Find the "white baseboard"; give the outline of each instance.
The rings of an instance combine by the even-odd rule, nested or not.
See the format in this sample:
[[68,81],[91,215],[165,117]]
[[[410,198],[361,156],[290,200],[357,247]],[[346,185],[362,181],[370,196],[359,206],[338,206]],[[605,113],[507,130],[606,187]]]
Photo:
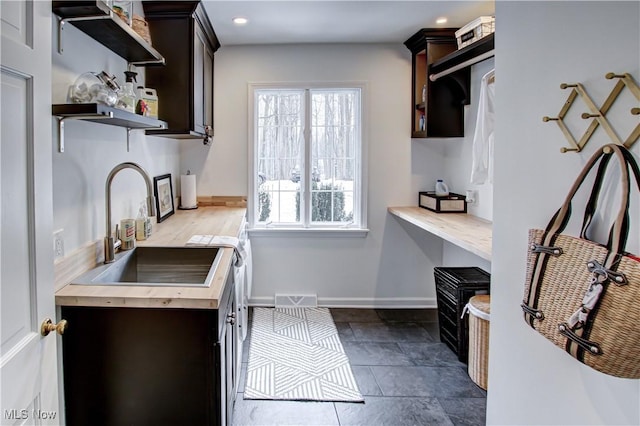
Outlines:
[[[318,306],[332,308],[352,308],[371,309],[376,308],[385,309],[436,309],[437,305],[436,298],[342,298],[318,297]],[[264,297],[252,297],[249,302],[249,306],[262,307],[275,307],[275,298],[266,296]]]

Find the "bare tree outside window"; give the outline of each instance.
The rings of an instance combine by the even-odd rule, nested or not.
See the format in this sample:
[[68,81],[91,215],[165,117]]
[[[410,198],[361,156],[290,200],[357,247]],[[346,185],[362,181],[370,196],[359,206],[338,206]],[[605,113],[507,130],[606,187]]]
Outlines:
[[[256,94],[257,124],[257,177],[259,197],[258,201],[259,221],[264,222],[296,222],[296,216],[300,213],[295,211],[295,204],[291,202],[299,188],[294,183],[289,181],[290,173],[300,162],[303,157],[304,142],[303,138],[304,124],[304,90],[261,90]],[[264,179],[259,178],[264,175]]]
[[320,171],[320,175],[326,178],[322,184],[312,188],[312,222],[351,222],[353,218],[353,201],[354,183],[356,163],[354,138],[359,129],[356,117],[359,100],[359,91],[352,89],[343,89],[339,90],[311,90],[312,121],[311,158],[312,165]]
[[[257,192],[256,217],[258,222],[277,224],[300,224],[308,226],[315,224],[352,223],[358,204],[357,196],[360,174],[359,170],[361,137],[360,88],[337,89],[259,89],[255,91],[255,162]],[[305,133],[309,134],[309,140],[305,140]],[[309,104],[309,110],[304,109]]]

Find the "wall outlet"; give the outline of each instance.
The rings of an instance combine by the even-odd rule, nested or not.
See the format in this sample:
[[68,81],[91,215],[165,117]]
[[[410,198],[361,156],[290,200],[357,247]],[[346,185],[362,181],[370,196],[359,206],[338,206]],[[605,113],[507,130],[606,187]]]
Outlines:
[[477,205],[478,203],[478,191],[476,190],[467,190],[466,193],[466,200],[468,205]]
[[59,229],[53,233],[54,253],[54,259],[56,259],[64,257],[64,248],[63,229]]

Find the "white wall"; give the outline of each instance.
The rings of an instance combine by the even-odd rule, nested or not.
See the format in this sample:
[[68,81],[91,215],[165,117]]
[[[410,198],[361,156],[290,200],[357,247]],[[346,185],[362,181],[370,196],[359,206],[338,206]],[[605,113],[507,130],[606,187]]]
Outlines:
[[223,46],[215,55],[215,135],[213,145],[207,156],[194,146],[182,145],[181,150],[181,169],[188,169],[198,174],[198,195],[247,195],[248,126],[247,82],[338,81],[366,81],[368,85],[366,110],[368,161],[368,225],[371,231],[366,238],[293,238],[253,237],[255,266],[253,302],[271,304],[275,293],[317,293],[322,304],[360,306],[435,306],[435,295],[432,267],[442,263],[442,243],[440,239],[394,218],[387,213],[387,206],[416,205],[418,191],[431,187],[436,178],[443,173],[442,155],[444,148],[410,141],[411,55],[403,45],[346,45]]
[[[615,424],[640,425],[640,381],[614,378],[597,372],[578,363],[525,325],[520,307],[524,287],[527,229],[535,227],[544,227],[563,200],[571,184],[589,156],[606,141],[606,135],[600,127],[582,153],[560,154],[559,148],[567,143],[555,123],[543,123],[540,117],[556,115],[568,96],[568,91],[559,89],[560,83],[582,82],[598,106],[606,98],[615,83],[603,77],[608,72],[630,72],[636,81],[640,81],[640,2],[496,2],[496,85],[496,127],[492,299],[489,383],[487,422],[491,424]],[[639,122],[629,114],[630,107],[637,104],[627,91],[606,116],[627,132]],[[578,101],[570,113],[570,124],[577,130],[586,128],[578,115],[587,109]],[[640,231],[637,225],[630,233],[629,251],[640,252]],[[640,202],[636,197],[632,204],[632,218],[637,221],[640,216]],[[640,143],[633,148],[636,158],[640,157]],[[573,209],[578,215],[582,207]]]
[[[173,177],[174,195],[178,195],[175,185],[176,178],[179,174],[179,142],[171,139],[146,137],[142,130],[131,131],[131,151],[126,151],[126,128],[79,121],[67,121],[65,127],[65,153],[58,153],[57,120],[52,117],[53,135],[53,166],[54,230],[64,229],[65,250],[67,254],[86,243],[105,237],[105,183],[108,173],[116,164],[126,161],[133,161],[144,167],[151,177],[171,173]],[[53,17],[53,41],[52,52],[53,74],[53,103],[67,103],[67,88],[85,71],[106,71],[115,75],[120,83],[124,82],[124,72],[127,66],[126,61],[69,24],[65,28],[64,42],[65,48],[64,55],[57,52],[57,23]],[[139,204],[146,196],[146,188],[142,178],[136,171],[124,170],[115,177],[112,190],[112,227],[123,218],[137,216]],[[144,68],[139,68],[139,78],[144,76]]]
[[[453,192],[464,194],[466,190],[475,190],[477,195],[475,205],[468,204],[468,213],[490,221],[493,219],[493,184],[488,181],[482,184],[470,184],[473,142],[476,125],[481,81],[483,76],[495,67],[495,60],[491,58],[471,66],[471,84],[470,91],[471,101],[469,105],[465,107],[465,136],[461,138],[434,140],[424,142],[431,145],[441,145],[444,149],[444,168],[442,176]],[[491,272],[491,263],[453,244],[443,241],[443,265],[455,267],[477,266],[488,272]]]
[[468,206],[469,213],[487,220],[492,220],[493,214],[493,184],[488,181],[483,184],[470,184],[473,140],[476,125],[479,96],[482,77],[496,66],[494,57],[471,66],[471,104],[465,107],[465,137],[461,138],[445,140],[442,141],[445,147],[445,164],[444,177],[453,191],[464,195],[466,190],[474,190],[478,192],[477,203]]

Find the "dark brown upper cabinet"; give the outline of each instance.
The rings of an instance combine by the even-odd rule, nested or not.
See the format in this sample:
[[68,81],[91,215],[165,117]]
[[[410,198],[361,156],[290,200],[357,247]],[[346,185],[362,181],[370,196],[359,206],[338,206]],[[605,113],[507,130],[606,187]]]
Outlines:
[[443,76],[434,81],[430,79],[430,65],[457,50],[457,44],[455,34],[456,29],[448,28],[444,29],[421,29],[403,44],[412,52],[412,83],[411,112],[412,138],[436,138],[459,137],[464,136],[464,105],[469,104],[470,71],[468,67]]
[[148,22],[153,46],[165,57],[165,67],[146,69],[145,86],[156,89],[158,97],[158,117],[168,123],[168,130],[146,130],[147,135],[164,136],[179,139],[201,138],[207,145],[213,133],[214,55],[220,45],[201,1],[143,1],[145,17]]

